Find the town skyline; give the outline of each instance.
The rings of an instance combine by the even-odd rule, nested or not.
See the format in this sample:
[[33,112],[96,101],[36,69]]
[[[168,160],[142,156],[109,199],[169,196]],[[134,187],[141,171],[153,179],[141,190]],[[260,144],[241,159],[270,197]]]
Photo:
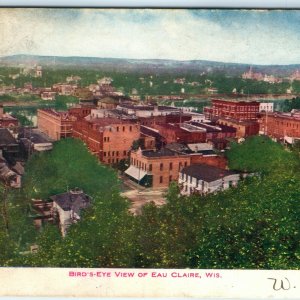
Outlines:
[[85,9],[21,9],[0,9],[2,43],[0,47],[0,57],[23,53],[29,55],[75,57],[91,57],[141,59],[163,59],[184,61],[195,60],[204,60],[228,63],[236,63],[260,65],[282,65],[299,63],[299,58],[297,53],[300,37],[299,33],[300,21],[299,11],[263,10],[224,10],[190,9]]

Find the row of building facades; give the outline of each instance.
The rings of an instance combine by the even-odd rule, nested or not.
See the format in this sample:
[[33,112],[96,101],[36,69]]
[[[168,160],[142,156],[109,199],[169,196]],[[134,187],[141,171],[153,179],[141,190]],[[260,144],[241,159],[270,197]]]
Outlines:
[[[300,119],[298,111],[283,113],[273,112],[273,103],[260,103],[256,101],[242,101],[218,99],[212,99],[212,106],[204,108],[204,115],[172,106],[142,105],[120,97],[106,97],[98,102],[98,106],[92,103],[86,103],[72,107],[66,112],[59,112],[49,109],[38,109],[38,128],[54,140],[69,137],[81,139],[98,159],[105,164],[116,165],[125,160],[129,160],[129,165],[125,173],[132,180],[141,185],[156,188],[165,188],[173,181],[177,181],[181,178],[180,183],[187,186],[186,193],[199,192],[209,192],[213,189],[203,188],[187,185],[182,181],[184,171],[187,175],[197,164],[220,169],[218,177],[225,173],[220,170],[226,170],[226,160],[222,154],[232,140],[240,140],[246,137],[259,134],[265,134],[275,139],[291,142],[300,137]],[[226,187],[236,183],[232,182],[222,186]]]

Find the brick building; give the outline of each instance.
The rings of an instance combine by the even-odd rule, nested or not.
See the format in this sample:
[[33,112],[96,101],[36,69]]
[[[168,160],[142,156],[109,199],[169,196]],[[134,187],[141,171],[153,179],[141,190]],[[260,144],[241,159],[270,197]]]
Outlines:
[[158,130],[160,134],[164,139],[167,144],[176,142],[181,143],[190,143],[205,142],[206,140],[206,130],[200,127],[195,126],[190,124],[184,123],[178,124],[171,123],[167,124],[154,124],[154,128]]
[[59,140],[62,138],[72,137],[72,132],[73,124],[76,119],[73,115],[72,117],[68,112],[58,112],[52,109],[38,109],[37,114],[37,125],[38,129],[54,140]]
[[179,154],[175,152],[165,148],[157,151],[149,150],[142,151],[141,149],[136,151],[132,151],[130,157],[130,166],[125,172],[126,175],[130,177],[130,179],[140,184],[148,187],[159,188],[163,188],[167,187],[173,181],[177,181],[178,179],[179,172],[182,167],[189,166],[191,159],[189,155],[183,154]]
[[294,138],[299,139],[300,137],[300,116],[296,113],[290,112],[292,113],[280,113],[262,114],[259,122],[260,128],[260,132],[274,138],[281,140],[285,139],[290,138],[292,143]]
[[244,138],[249,136],[256,135],[259,133],[259,124],[257,121],[253,121],[247,120],[249,121],[244,121],[233,119],[223,118],[219,118],[217,122],[219,124],[222,126],[228,126],[236,129],[236,137],[239,138]]
[[206,131],[206,141],[211,141],[216,139],[235,138],[236,136],[237,129],[230,126],[224,125],[226,124],[208,123],[189,122],[189,124],[190,124],[196,127],[201,128]]
[[182,123],[188,121],[189,121],[193,118],[192,117],[191,115],[179,113],[177,114],[173,114],[157,116],[143,117],[139,117],[139,120],[140,124],[145,126],[152,127],[156,124],[156,125],[172,123]]
[[[217,155],[211,151],[209,153],[205,153],[205,151],[196,153],[186,153],[183,151],[185,147],[176,147],[172,149],[171,147],[166,147],[159,150],[143,150],[139,149],[136,151],[132,151],[130,155],[130,167],[124,172],[130,179],[143,186],[155,188],[167,188],[171,182],[178,180],[179,172],[181,169],[190,165],[202,163],[212,166],[223,168],[227,168],[227,160],[223,157]],[[177,146],[181,146],[178,143]],[[172,150],[177,148],[177,150]]]
[[131,149],[134,141],[137,141],[140,137],[140,125],[129,121],[113,118],[90,118],[78,120],[74,123],[73,132],[73,137],[79,138],[85,142],[90,150],[99,158],[99,160],[107,164],[112,164],[117,163],[121,160],[129,157],[129,152]]
[[68,111],[70,115],[75,117],[77,119],[81,119],[85,117],[86,117],[91,114],[91,110],[95,107],[91,105],[76,105],[76,106],[69,108]]
[[256,101],[240,101],[232,100],[212,99],[212,107],[204,107],[204,113],[207,119],[229,118],[239,120],[257,120],[258,118],[259,108],[260,104]]

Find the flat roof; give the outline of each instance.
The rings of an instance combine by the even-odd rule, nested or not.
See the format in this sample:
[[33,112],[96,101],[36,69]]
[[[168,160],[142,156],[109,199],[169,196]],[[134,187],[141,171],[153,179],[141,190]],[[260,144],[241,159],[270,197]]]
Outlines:
[[250,100],[244,99],[246,100],[242,99],[244,100],[234,99],[224,99],[216,98],[212,98],[211,101],[216,101],[231,102],[243,104],[251,103],[254,104],[258,104],[259,106],[259,102],[255,100]]
[[155,157],[172,156],[176,156],[179,154],[171,150],[166,148],[162,148],[162,149],[156,151],[152,150],[145,150],[142,152],[143,156],[150,157]]
[[119,124],[135,124],[129,120],[127,120],[116,118],[108,117],[104,117],[102,118],[95,118],[87,119],[88,122],[102,126],[105,126]]
[[42,133],[39,129],[35,128],[24,128],[24,127],[20,129],[19,134],[19,138],[26,138],[31,140],[31,142],[36,143],[52,143],[53,141],[53,140],[49,138],[46,134]]

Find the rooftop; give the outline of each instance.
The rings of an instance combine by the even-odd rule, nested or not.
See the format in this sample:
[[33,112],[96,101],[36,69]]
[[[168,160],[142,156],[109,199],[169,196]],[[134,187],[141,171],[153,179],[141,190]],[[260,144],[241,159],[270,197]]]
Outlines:
[[9,131],[8,129],[4,128],[0,128],[0,145],[6,145],[13,144],[17,144],[17,142],[10,132]]
[[238,173],[227,170],[221,169],[217,167],[212,166],[203,164],[196,164],[186,167],[181,170],[181,173],[186,174],[198,180],[202,180],[208,182],[212,182],[220,179],[230,175],[238,174]]
[[91,201],[90,197],[79,190],[73,190],[75,191],[71,191],[64,193],[56,195],[50,197],[50,199],[57,203],[64,211],[70,211],[68,210],[78,211],[82,208],[84,208],[90,205]]
[[223,131],[235,133],[237,129],[229,126],[216,124],[214,123],[202,123],[194,122],[190,122],[188,123],[198,127],[205,129],[207,133],[214,132],[218,132]]
[[136,110],[154,111],[156,109],[160,111],[173,110],[179,111],[179,108],[174,107],[170,106],[165,106],[145,105],[138,105],[126,104],[123,104],[119,105],[120,110],[121,109],[124,108]]
[[19,131],[19,138],[26,138],[32,140],[30,141],[36,144],[37,143],[46,143],[53,142],[53,140],[39,130],[35,128],[27,128],[21,127]]
[[257,104],[259,107],[259,102],[254,100],[249,100],[245,99],[241,100],[237,99],[227,99],[213,98],[212,101],[217,101],[233,103],[245,104],[249,104],[249,103],[253,104]]
[[129,123],[135,124],[129,121],[131,120],[126,120],[118,118],[112,117],[104,117],[102,118],[93,118],[85,119],[89,122],[100,126],[107,126],[117,124],[131,124]]
[[171,150],[166,148],[162,148],[162,149],[156,151],[152,150],[145,150],[142,152],[143,156],[150,157],[156,157],[171,156],[175,156],[179,155],[175,152]]

